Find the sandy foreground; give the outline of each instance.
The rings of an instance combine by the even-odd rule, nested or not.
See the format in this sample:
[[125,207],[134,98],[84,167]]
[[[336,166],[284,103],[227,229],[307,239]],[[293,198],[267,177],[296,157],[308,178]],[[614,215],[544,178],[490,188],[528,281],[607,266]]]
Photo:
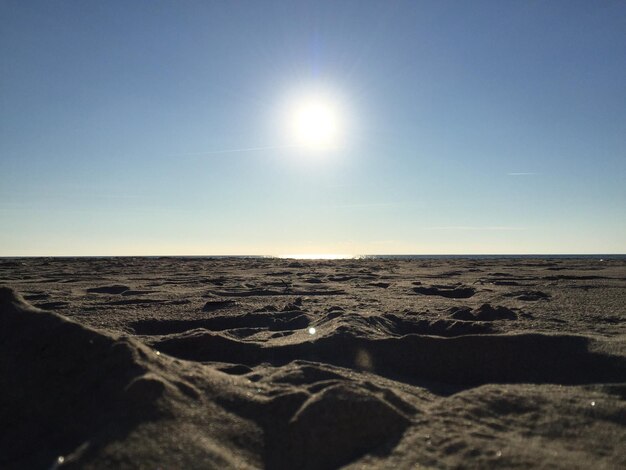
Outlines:
[[0,260],[0,358],[0,468],[164,468],[483,468],[487,467],[626,468],[626,260],[360,260],[302,261],[271,259],[179,259],[115,258],[111,259],[38,259]]

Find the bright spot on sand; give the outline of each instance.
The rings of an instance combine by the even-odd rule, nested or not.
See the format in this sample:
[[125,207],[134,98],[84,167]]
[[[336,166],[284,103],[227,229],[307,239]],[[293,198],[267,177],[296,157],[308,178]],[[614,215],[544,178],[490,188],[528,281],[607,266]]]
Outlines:
[[328,94],[316,92],[297,96],[292,99],[287,114],[290,135],[296,146],[318,151],[331,150],[338,147],[343,136],[344,125],[340,108],[337,101]]
[[55,460],[50,468],[50,470],[55,470],[65,463],[65,457],[63,456],[58,456]]
[[591,401],[591,405],[593,408],[596,404],[596,402],[595,401]]
[[311,326],[308,330],[308,333],[311,335],[315,335],[316,333],[316,328],[312,327]]
[[371,356],[367,351],[363,349],[359,349],[356,354],[355,361],[356,366],[361,369],[366,370],[373,370],[374,366],[373,360]]

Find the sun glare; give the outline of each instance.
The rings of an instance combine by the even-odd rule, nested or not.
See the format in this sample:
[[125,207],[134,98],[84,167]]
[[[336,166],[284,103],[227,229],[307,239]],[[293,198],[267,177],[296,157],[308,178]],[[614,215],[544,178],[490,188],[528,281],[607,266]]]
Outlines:
[[350,259],[354,259],[355,255],[345,254],[316,253],[304,253],[302,254],[290,254],[280,255],[279,258],[284,259],[312,260],[333,260]]
[[330,150],[337,147],[341,138],[342,126],[340,112],[336,103],[324,96],[309,96],[295,101],[291,109],[289,118],[292,137],[296,146],[312,150]]

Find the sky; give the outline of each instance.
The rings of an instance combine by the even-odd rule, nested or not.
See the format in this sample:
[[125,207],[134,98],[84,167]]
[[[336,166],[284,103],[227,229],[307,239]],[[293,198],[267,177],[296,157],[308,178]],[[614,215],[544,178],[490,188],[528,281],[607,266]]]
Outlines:
[[[491,254],[626,253],[626,3],[622,1],[245,1],[42,1],[0,0],[0,256],[382,254]],[[324,96],[338,119],[336,143],[330,148],[308,148],[294,143],[293,110],[304,100]]]

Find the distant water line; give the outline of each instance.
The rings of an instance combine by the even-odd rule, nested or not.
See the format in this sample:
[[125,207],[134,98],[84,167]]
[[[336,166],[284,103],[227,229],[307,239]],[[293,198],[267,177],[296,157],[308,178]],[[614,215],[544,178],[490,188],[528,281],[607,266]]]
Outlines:
[[478,260],[519,259],[527,260],[532,259],[551,260],[572,259],[606,261],[611,260],[626,260],[626,254],[371,254],[359,255],[326,253],[328,254],[298,254],[276,255],[117,255],[95,256],[88,255],[74,256],[0,256],[0,260],[16,260],[29,258],[52,259],[117,259],[122,258],[155,259],[273,259],[314,260],[429,260],[453,260],[457,259]]

